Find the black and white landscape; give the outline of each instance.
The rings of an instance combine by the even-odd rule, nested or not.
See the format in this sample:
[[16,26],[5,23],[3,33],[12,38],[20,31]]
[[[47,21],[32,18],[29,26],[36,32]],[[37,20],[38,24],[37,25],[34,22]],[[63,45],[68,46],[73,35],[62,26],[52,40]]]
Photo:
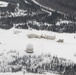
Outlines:
[[0,0],[0,75],[76,75],[76,9],[75,0],[35,0]]

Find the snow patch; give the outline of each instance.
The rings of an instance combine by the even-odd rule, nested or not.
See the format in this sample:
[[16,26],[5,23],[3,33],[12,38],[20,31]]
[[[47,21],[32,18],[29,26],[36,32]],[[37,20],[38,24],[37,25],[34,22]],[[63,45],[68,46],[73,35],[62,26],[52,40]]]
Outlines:
[[8,2],[0,1],[0,7],[7,7],[8,6]]

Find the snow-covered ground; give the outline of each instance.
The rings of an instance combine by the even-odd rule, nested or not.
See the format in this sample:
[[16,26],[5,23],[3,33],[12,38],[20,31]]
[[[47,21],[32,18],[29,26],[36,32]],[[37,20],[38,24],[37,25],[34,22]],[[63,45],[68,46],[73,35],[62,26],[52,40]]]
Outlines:
[[[74,39],[76,35],[74,32],[74,34],[64,33],[57,33],[49,31],[42,31],[38,30],[40,31],[34,30],[27,30],[15,29],[15,31],[20,32],[16,34],[14,34],[14,29],[13,27],[12,29],[8,30],[4,30],[0,29],[0,55],[1,53],[5,53],[5,55],[8,51],[12,50],[16,50],[19,51],[20,56],[22,56],[26,54],[25,49],[26,51],[26,47],[28,44],[32,44],[34,47],[34,53],[32,54],[37,55],[38,55],[42,53],[51,53],[51,55],[57,55],[58,57],[62,57],[67,59],[70,60],[74,61],[76,64],[76,57],[74,55],[76,51],[76,39]],[[53,35],[57,38],[55,40],[51,40],[42,38],[41,39],[37,38],[29,38],[28,39],[27,34],[32,34],[30,33],[35,34],[41,35],[44,34],[51,36],[49,35]],[[56,41],[59,39],[64,39],[64,43],[60,43]],[[8,54],[7,57],[9,58]]]
[[23,74],[23,72],[18,72],[16,73],[0,73],[0,75],[56,75],[58,74],[48,73],[44,74],[40,74],[28,73]]
[[0,7],[7,7],[8,3],[9,2],[0,1]]

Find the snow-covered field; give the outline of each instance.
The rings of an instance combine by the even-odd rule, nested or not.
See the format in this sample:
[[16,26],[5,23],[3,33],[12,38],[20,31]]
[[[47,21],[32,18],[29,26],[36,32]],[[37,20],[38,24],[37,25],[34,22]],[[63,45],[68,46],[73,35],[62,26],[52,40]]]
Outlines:
[[0,7],[7,7],[8,3],[9,2],[0,1]]
[[[22,56],[26,54],[25,49],[26,51],[26,47],[28,44],[32,44],[34,47],[34,53],[32,54],[37,55],[38,55],[42,53],[51,53],[51,55],[57,55],[58,57],[62,57],[67,59],[70,60],[74,61],[76,64],[76,57],[74,55],[76,51],[76,39],[73,38],[76,36],[76,34],[62,33],[57,33],[49,31],[44,31],[30,30],[32,31],[28,30],[15,29],[15,31],[20,32],[16,34],[14,34],[14,28],[13,28],[9,30],[4,30],[0,29],[0,55],[1,53],[5,53],[5,55],[8,51],[12,50],[16,50],[19,51],[20,56]],[[35,38],[29,38],[28,39],[27,34],[31,34],[30,33],[41,35],[43,34],[52,35],[56,36],[56,39],[55,40],[51,40],[42,38],[41,39]],[[60,43],[56,41],[59,39],[64,39],[64,43]],[[9,59],[10,61],[10,57],[7,55],[6,55]]]
[[[0,75],[24,75],[23,72],[18,72],[16,73],[0,73]],[[39,74],[29,73],[25,73],[25,75],[56,75],[58,74],[49,73],[43,74]]]

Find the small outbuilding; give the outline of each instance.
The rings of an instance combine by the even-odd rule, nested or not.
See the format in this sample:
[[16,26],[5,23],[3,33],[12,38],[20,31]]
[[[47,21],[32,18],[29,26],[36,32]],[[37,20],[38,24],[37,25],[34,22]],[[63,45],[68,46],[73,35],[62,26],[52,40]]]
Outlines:
[[63,39],[59,39],[57,42],[63,43],[65,41]]

